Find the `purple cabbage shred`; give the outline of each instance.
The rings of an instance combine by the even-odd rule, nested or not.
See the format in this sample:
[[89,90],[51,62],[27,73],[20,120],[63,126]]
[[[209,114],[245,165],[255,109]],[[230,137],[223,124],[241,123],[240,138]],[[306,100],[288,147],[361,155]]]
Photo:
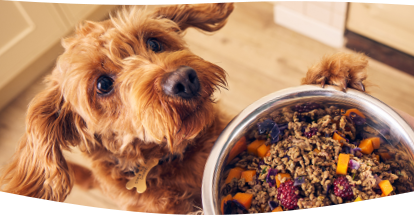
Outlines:
[[283,124],[279,125],[270,119],[267,119],[260,123],[257,123],[259,134],[262,135],[268,133],[271,140],[271,143],[275,143],[279,141],[279,137],[280,133],[288,127],[288,124]]
[[360,165],[360,163],[352,159],[350,159],[349,164],[349,165],[351,169],[355,169],[355,170],[359,169]]
[[[268,171],[268,173],[266,177],[266,181],[269,185],[270,187],[274,187],[276,183],[276,179],[275,178],[278,172],[277,169],[270,168]],[[274,176],[272,180],[270,176]]]
[[272,129],[270,134],[271,138],[271,143],[275,143],[279,141],[279,138],[280,130],[277,124],[275,124],[275,125]]
[[305,177],[304,176],[300,176],[300,177],[295,178],[294,182],[294,186],[298,186],[302,185],[305,181]]
[[278,207],[278,203],[277,203],[274,201],[268,201],[268,204],[271,210],[273,210]]
[[276,123],[270,119],[267,119],[262,122],[257,124],[258,126],[258,130],[260,135],[264,134],[268,132],[274,127]]
[[351,148],[350,150],[350,154],[355,155],[357,151],[361,151],[361,148],[355,147],[357,148]]
[[350,112],[349,117],[354,124],[357,125],[361,125],[365,124],[366,120],[362,117],[358,115],[354,112]]
[[382,181],[381,178],[378,177],[376,173],[374,176],[374,177],[376,180],[375,185],[374,183],[374,187],[377,187],[380,182]]
[[330,194],[329,193],[330,188],[331,190],[332,184],[328,184],[330,185],[327,185],[326,195]]
[[226,202],[225,201],[223,208],[223,214],[243,214],[248,213],[248,210],[240,203],[236,200],[230,200]]

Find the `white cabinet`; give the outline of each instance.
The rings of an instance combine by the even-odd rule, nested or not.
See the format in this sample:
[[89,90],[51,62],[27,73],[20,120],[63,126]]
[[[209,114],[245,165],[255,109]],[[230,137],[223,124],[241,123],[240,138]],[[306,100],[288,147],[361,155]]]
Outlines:
[[0,105],[0,109],[10,101],[49,67],[53,65],[59,53],[63,51],[60,44],[61,38],[73,32],[74,26],[80,21],[87,19],[98,20],[103,18],[114,6],[84,5],[20,2],[0,1]]
[[348,29],[359,34],[377,41],[406,53],[414,56],[414,6],[410,5],[375,4],[359,3],[350,3],[347,25]]

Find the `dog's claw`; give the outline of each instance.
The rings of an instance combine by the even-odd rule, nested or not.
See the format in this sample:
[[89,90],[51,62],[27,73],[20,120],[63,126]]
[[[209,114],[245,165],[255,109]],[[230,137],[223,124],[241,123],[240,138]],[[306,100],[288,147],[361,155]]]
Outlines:
[[364,92],[365,92],[365,88],[363,84],[361,83],[363,82],[358,82],[357,85],[359,85],[360,89]]
[[321,87],[324,88],[325,86],[325,79],[323,79],[321,83]]
[[316,82],[316,83],[320,83],[321,87],[324,88],[326,83],[326,77],[321,77],[323,78],[319,78]]

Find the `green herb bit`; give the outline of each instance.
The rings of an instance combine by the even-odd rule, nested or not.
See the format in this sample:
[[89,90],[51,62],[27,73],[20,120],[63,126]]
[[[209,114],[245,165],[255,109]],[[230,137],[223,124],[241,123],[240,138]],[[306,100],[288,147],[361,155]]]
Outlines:
[[263,175],[266,171],[267,167],[265,167],[262,171],[261,175],[262,173]]

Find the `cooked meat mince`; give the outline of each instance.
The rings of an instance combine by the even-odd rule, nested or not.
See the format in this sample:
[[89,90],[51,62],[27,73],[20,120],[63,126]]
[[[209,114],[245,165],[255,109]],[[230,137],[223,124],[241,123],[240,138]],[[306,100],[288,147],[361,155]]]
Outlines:
[[[240,145],[246,144],[248,149],[243,151],[230,161],[224,173],[221,190],[222,213],[253,213],[310,208],[332,205],[377,198],[413,191],[414,187],[413,175],[414,170],[411,158],[400,143],[389,143],[390,136],[385,129],[378,131],[368,125],[363,114],[355,109],[344,111],[334,106],[326,107],[312,103],[306,103],[271,113],[268,117],[263,119],[240,141]],[[239,173],[234,175],[231,171]]]

